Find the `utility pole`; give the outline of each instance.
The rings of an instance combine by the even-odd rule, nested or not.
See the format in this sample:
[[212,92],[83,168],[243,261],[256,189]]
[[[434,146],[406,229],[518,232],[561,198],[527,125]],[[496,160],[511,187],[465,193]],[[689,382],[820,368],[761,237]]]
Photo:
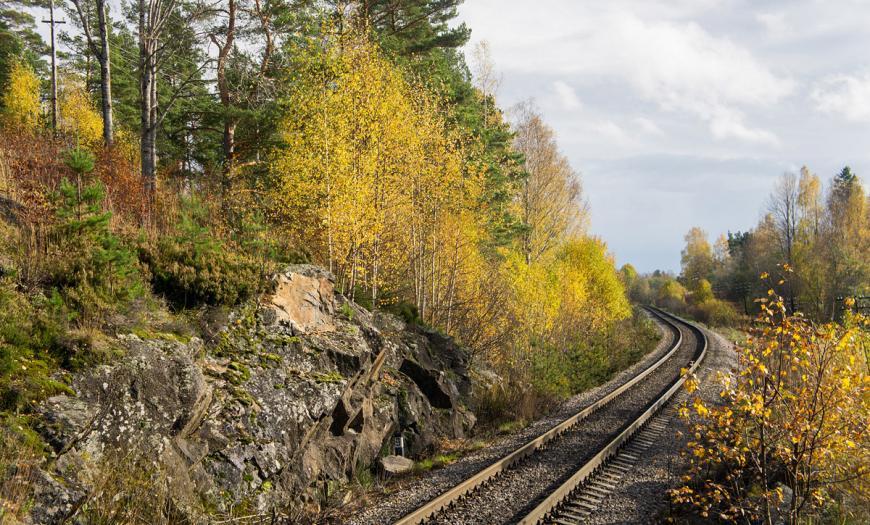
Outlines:
[[57,128],[58,107],[57,84],[56,51],[55,25],[65,23],[65,21],[56,21],[54,15],[54,0],[49,0],[49,5],[50,19],[41,22],[50,24],[51,54],[51,104],[52,130],[56,132]]

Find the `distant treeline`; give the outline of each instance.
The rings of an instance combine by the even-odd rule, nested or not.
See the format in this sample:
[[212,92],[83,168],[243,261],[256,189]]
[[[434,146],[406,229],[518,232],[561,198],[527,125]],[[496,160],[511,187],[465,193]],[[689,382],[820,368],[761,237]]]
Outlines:
[[682,272],[677,278],[661,272],[638,279],[631,268],[623,268],[623,273],[628,276],[632,296],[638,301],[654,303],[681,310],[691,307],[703,318],[715,317],[727,324],[735,318],[728,305],[713,299],[729,301],[736,311],[748,315],[757,314],[760,305],[754,300],[766,296],[771,284],[760,276],[767,275],[773,279],[775,291],[782,296],[789,312],[799,311],[816,320],[838,319],[848,298],[851,308],[864,308],[870,293],[870,202],[859,177],[848,166],[831,178],[825,192],[821,178],[805,167],[798,174],[786,173],[779,178],[768,200],[764,215],[753,230],[720,235],[712,246],[705,231],[693,227],[685,236],[686,245],[682,252]]

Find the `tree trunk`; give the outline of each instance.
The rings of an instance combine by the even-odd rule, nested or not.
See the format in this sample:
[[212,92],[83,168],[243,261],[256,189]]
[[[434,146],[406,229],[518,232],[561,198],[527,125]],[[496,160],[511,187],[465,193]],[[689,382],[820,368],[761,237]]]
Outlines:
[[152,194],[156,187],[156,171],[158,163],[157,141],[158,117],[157,71],[156,58],[156,40],[153,46],[149,53],[150,59],[150,101],[151,109],[149,114],[150,118],[149,132],[151,145],[150,152],[151,159],[150,162],[151,170],[150,177],[152,181]]
[[96,0],[98,18],[100,45],[100,54],[98,58],[100,63],[102,109],[103,125],[103,133],[105,144],[110,147],[113,142],[113,121],[112,108],[111,75],[110,50],[108,36],[107,5],[105,0]]
[[[234,140],[237,123],[235,118],[227,116],[225,118],[223,138],[223,149],[225,160],[225,184],[229,183],[229,177],[232,173],[235,155],[235,140]],[[228,104],[225,108],[229,108]]]
[[237,118],[231,114],[232,102],[230,88],[226,76],[227,63],[234,45],[236,22],[236,0],[228,0],[227,11],[227,24],[223,43],[220,43],[214,34],[210,35],[211,40],[219,47],[216,76],[219,98],[224,110],[224,128],[222,141],[224,157],[224,178],[223,182],[224,188],[228,187],[230,177],[232,173],[235,156],[235,132],[237,124]]
[[146,9],[143,0],[139,0],[139,26],[140,82],[140,146],[141,172],[146,198],[150,200],[153,196],[156,189],[156,166],[155,121],[154,116],[156,111],[154,97],[156,90],[154,74],[154,54],[152,50],[151,42],[146,34]]

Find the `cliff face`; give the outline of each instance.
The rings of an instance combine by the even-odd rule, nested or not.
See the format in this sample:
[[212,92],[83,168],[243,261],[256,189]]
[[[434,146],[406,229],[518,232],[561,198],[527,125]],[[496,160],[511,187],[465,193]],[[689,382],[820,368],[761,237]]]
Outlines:
[[192,516],[204,508],[218,513],[242,507],[255,513],[284,512],[312,503],[334,483],[351,480],[358,470],[375,465],[380,457],[393,453],[394,437],[403,436],[408,456],[428,452],[440,437],[461,437],[474,425],[474,417],[462,404],[470,390],[465,353],[447,337],[402,323],[391,315],[367,312],[334,292],[331,275],[318,267],[298,264],[276,277],[275,294],[231,313],[207,344],[197,338],[183,342],[167,338],[145,339],[132,335],[121,337],[126,354],[111,365],[99,367],[72,380],[77,396],[54,396],[42,404],[43,435],[53,448],[57,458],[40,473],[31,518],[36,523],[55,523],[75,514],[94,489],[99,470],[125,467],[130,456],[142,457],[165,473],[174,509]]

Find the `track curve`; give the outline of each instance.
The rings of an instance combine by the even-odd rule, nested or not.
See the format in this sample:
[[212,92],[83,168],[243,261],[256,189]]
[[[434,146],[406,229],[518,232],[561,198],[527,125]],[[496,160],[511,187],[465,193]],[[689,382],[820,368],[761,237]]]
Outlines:
[[402,525],[422,523],[441,523],[455,525],[467,523],[536,523],[529,516],[567,481],[612,443],[614,438],[627,431],[633,434],[637,429],[631,428],[638,418],[680,381],[680,371],[700,361],[706,347],[706,339],[701,331],[680,319],[655,309],[648,309],[671,329],[675,336],[673,345],[661,358],[605,397],[580,411],[552,429],[418,508],[394,523]]

